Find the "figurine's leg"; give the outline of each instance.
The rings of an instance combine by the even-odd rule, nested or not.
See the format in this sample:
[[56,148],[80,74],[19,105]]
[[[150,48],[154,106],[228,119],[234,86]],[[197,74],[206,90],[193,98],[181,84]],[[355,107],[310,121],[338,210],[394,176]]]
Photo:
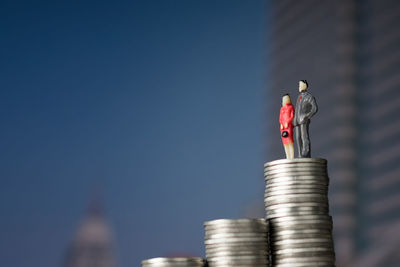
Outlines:
[[311,157],[310,145],[309,134],[309,123],[307,123],[300,125],[301,129],[302,148],[301,153],[302,157]]
[[302,156],[301,152],[302,150],[302,142],[300,129],[300,125],[299,125],[294,128],[295,130],[295,137],[297,145],[297,147],[298,157],[301,158]]
[[290,144],[288,144],[289,152],[289,157],[287,158],[291,159],[294,159],[294,144],[292,143]]
[[288,158],[289,160],[290,156],[289,145],[288,144],[284,144],[284,148],[287,160]]

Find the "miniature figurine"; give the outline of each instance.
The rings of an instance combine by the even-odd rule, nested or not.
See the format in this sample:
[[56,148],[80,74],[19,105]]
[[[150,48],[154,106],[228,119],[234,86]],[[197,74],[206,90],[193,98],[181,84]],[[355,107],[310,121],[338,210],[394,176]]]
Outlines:
[[296,139],[298,150],[298,154],[300,158],[311,158],[311,152],[309,136],[309,126],[311,117],[318,111],[318,107],[315,98],[311,94],[307,92],[308,84],[306,80],[299,80],[299,95],[296,104],[295,113],[294,124],[296,135]]
[[280,119],[279,117],[281,135],[282,141],[287,159],[293,159],[294,157],[293,136],[293,123],[292,123],[294,116],[294,108],[291,102],[290,96],[286,93],[282,98],[282,106],[280,110]]

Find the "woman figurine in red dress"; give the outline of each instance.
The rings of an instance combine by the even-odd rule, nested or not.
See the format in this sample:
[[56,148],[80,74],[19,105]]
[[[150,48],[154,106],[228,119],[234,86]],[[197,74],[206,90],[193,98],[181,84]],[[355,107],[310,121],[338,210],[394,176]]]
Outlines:
[[280,110],[280,118],[279,120],[280,124],[280,128],[282,140],[287,159],[293,159],[294,157],[293,134],[293,126],[292,122],[294,118],[294,108],[291,102],[290,96],[287,94],[282,97],[282,106]]

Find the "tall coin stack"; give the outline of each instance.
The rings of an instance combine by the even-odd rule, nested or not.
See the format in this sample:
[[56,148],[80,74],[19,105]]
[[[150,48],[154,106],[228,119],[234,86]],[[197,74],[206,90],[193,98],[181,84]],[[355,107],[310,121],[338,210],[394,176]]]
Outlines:
[[335,266],[335,256],[332,235],[332,219],[329,215],[328,191],[329,179],[327,172],[327,161],[323,159],[311,158],[297,158],[292,160],[286,159],[269,162],[264,165],[264,174],[266,183],[265,198],[266,217],[270,227],[270,241],[273,266],[288,266],[292,267],[313,266]]
[[174,257],[169,258],[165,257],[157,257],[159,258],[154,258],[142,261],[142,267],[201,267],[205,266],[205,262],[202,258],[194,257]]
[[224,267],[247,266],[245,267],[262,266],[264,267],[269,266],[268,231],[268,226],[265,219],[221,219],[206,222],[204,223],[205,231],[205,236],[206,256],[209,267]]

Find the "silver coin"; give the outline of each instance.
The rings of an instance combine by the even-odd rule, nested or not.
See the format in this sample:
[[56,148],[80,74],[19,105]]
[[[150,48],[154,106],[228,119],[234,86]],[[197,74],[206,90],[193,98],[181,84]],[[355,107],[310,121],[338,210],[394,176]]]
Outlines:
[[335,257],[335,255],[334,251],[308,251],[306,252],[298,252],[292,253],[276,254],[272,255],[272,259],[275,261],[278,261],[286,259],[295,258],[304,258],[323,257]]
[[176,263],[170,262],[172,263],[167,263],[149,264],[142,264],[142,267],[198,267],[202,266],[201,267],[205,266],[203,262],[203,264],[187,263]]
[[[301,202],[308,202],[304,200],[313,199],[322,199],[326,200],[328,198],[326,194],[320,194],[314,193],[312,194],[308,194],[305,196],[297,194],[288,194],[284,196],[268,196],[264,199],[266,202],[277,201],[282,201],[286,199],[292,199],[297,200]],[[289,203],[287,202],[278,202],[281,203]]]
[[281,168],[276,168],[270,169],[272,168],[266,169],[265,168],[264,175],[265,176],[273,176],[274,174],[287,173],[292,173],[296,175],[298,173],[308,172],[312,172],[321,173],[325,175],[327,174],[327,167],[325,166],[320,167],[320,166],[309,167],[303,166],[297,166],[295,167],[289,167],[285,168],[279,167]]
[[308,244],[306,243],[302,245],[300,244],[281,245],[273,245],[271,246],[271,250],[276,252],[277,251],[291,249],[318,249],[325,248],[325,249],[333,251],[334,249],[333,245],[329,245],[328,243],[322,243]]
[[312,184],[320,185],[324,185],[329,186],[329,178],[325,176],[290,176],[292,177],[284,176],[276,176],[274,177],[269,177],[265,179],[266,183],[266,187],[270,187],[282,185],[314,185]]
[[285,178],[288,180],[302,179],[300,177],[310,176],[314,177],[315,180],[320,179],[328,179],[329,177],[323,172],[309,171],[295,172],[289,172],[285,171],[284,173],[283,171],[272,175],[264,176],[264,180],[268,182],[274,179],[281,178]]
[[292,216],[316,215],[319,215],[317,214],[323,215],[329,212],[329,209],[326,207],[299,207],[297,208],[285,208],[287,209],[266,210],[266,216],[268,219],[272,219],[281,217]]
[[219,252],[228,252],[226,251],[233,252],[237,252],[254,251],[258,251],[262,250],[264,251],[268,251],[269,247],[270,246],[266,243],[262,244],[247,244],[246,247],[241,249],[240,246],[211,246],[213,247],[206,246],[206,254],[211,254]]
[[[298,229],[297,230],[295,226],[293,230],[289,227],[284,227],[282,228],[278,228],[271,230],[270,242],[272,243],[273,242],[291,239],[298,239],[317,238],[321,238],[333,240],[332,237],[332,227],[330,230],[327,226],[326,228],[319,227],[314,230],[319,230],[321,233],[304,234],[298,233],[300,234],[281,234],[280,232],[287,230],[296,231],[300,231],[307,230],[307,228],[306,227],[302,227]],[[323,233],[324,230],[327,232]]]
[[273,190],[265,192],[264,196],[264,200],[266,200],[266,201],[271,197],[282,197],[280,198],[287,196],[294,195],[298,197],[307,197],[311,195],[311,196],[315,194],[326,198],[328,193],[327,190],[321,189],[322,190],[316,189],[292,189],[290,190]]
[[255,247],[247,250],[229,249],[208,249],[206,250],[206,254],[207,258],[211,257],[215,257],[221,255],[219,254],[238,255],[269,255],[269,247],[267,246],[261,247],[263,248]]
[[263,231],[244,231],[240,229],[233,230],[229,230],[225,229],[226,230],[217,229],[209,230],[205,231],[205,237],[207,238],[213,235],[263,235],[263,236],[267,235],[268,232],[264,229]]
[[226,225],[220,224],[222,225],[209,225],[204,227],[205,231],[218,229],[225,230],[223,229],[230,230],[243,229],[245,232],[246,230],[251,231],[263,230],[267,229],[267,224],[251,225]]
[[208,264],[209,267],[264,267],[269,266],[269,263],[265,264],[266,263],[258,264],[254,264],[254,263],[250,265],[246,264],[225,264],[220,263],[216,264]]
[[[271,235],[270,237],[271,241],[283,238],[292,238],[290,237],[296,238],[296,235],[301,236],[301,234],[300,234],[284,235],[286,234],[279,235],[280,232],[289,230],[292,231],[300,231],[309,229],[322,230],[320,231],[325,230],[331,232],[332,230],[332,225],[322,225],[324,224],[316,225],[304,225],[298,224],[300,225],[290,226],[279,226],[275,228],[271,229]],[[304,234],[302,235],[306,235],[308,234]]]
[[263,192],[267,192],[273,190],[285,189],[287,188],[294,189],[299,188],[297,189],[318,188],[322,188],[328,190],[329,188],[329,184],[322,181],[313,181],[307,180],[309,181],[286,181],[268,182],[266,186],[265,187],[265,191]]
[[265,188],[266,193],[267,192],[270,192],[282,190],[318,190],[327,191],[329,186],[321,184],[317,183],[313,184],[314,183],[309,184],[297,183],[288,184],[284,184],[278,183],[280,184],[267,184]]
[[228,259],[230,260],[235,259],[235,260],[250,261],[256,260],[259,261],[264,261],[268,258],[266,257],[268,256],[261,254],[257,255],[230,255],[215,257],[208,258],[209,261],[220,261]]
[[264,173],[264,179],[267,180],[275,178],[284,176],[289,178],[290,177],[294,177],[303,176],[308,175],[306,176],[324,177],[328,177],[326,170],[319,170],[315,169],[309,170],[304,169],[302,170],[296,170],[298,171],[290,170],[283,170],[271,172],[268,172]]
[[215,265],[214,264],[224,264],[268,264],[270,260],[265,257],[249,257],[241,256],[239,257],[221,257],[209,259],[207,259],[208,262],[210,267]]
[[246,253],[262,251],[268,251],[269,247],[267,244],[262,244],[264,245],[256,245],[250,246],[250,245],[245,248],[242,247],[242,249],[238,246],[224,247],[226,246],[218,247],[219,246],[211,247],[206,247],[206,254],[213,254],[221,252],[225,252],[236,253],[234,252]]
[[321,189],[327,191],[328,191],[329,187],[329,185],[327,182],[321,181],[310,180],[306,181],[302,180],[304,181],[274,181],[266,183],[265,190],[264,192],[272,191],[277,190],[299,189]]
[[297,171],[288,169],[282,169],[282,170],[270,172],[265,172],[264,175],[264,179],[266,180],[279,177],[285,177],[289,178],[294,177],[309,176],[320,177],[324,177],[329,178],[329,177],[326,170],[320,169],[312,169],[306,170],[308,169],[301,169],[303,170],[298,169]]
[[329,234],[325,235],[312,235],[294,236],[281,236],[271,237],[271,245],[272,247],[276,248],[274,244],[273,246],[272,244],[276,242],[283,241],[290,239],[302,240],[306,239],[315,238],[320,238],[326,240],[326,242],[325,243],[329,241],[330,243],[334,243],[333,242],[332,234]]
[[331,229],[327,227],[323,228],[318,228],[316,229],[312,229],[308,228],[304,229],[289,229],[291,230],[283,229],[279,229],[279,231],[276,231],[276,230],[271,232],[270,236],[271,240],[292,239],[296,239],[309,238],[318,237],[331,238],[332,234]]
[[[267,206],[265,210],[266,210],[266,218],[269,219],[280,217],[294,216],[315,215],[323,215],[329,212],[329,208],[327,203],[321,203],[320,207],[316,206],[294,207],[285,208],[285,207],[281,208],[280,209],[279,204],[271,206]],[[280,216],[275,216],[275,215],[279,215]]]
[[328,188],[318,188],[314,187],[316,188],[298,188],[280,189],[276,190],[272,189],[266,189],[264,196],[264,200],[271,196],[290,195],[303,195],[316,194],[324,196],[327,196],[328,192]]
[[284,250],[293,249],[325,249],[329,251],[333,251],[334,249],[334,247],[332,243],[326,242],[324,243],[311,243],[297,244],[277,245],[271,245],[271,250],[276,253],[276,252]]
[[210,263],[206,266],[213,267],[262,267],[269,266],[269,263],[265,264],[266,263],[258,264],[254,264],[254,263],[250,265],[246,264],[227,264],[217,263],[219,264],[211,263],[210,265]]
[[256,218],[252,219],[220,219],[203,222],[205,227],[209,226],[220,225],[224,225],[228,226],[230,225],[234,226],[241,225],[258,225],[263,224],[261,225],[266,225],[267,222],[262,218]]
[[[325,242],[328,240],[325,238],[306,238],[302,239],[287,239],[278,241],[274,241],[273,244],[276,245],[292,244],[309,243],[314,243]],[[330,239],[329,237],[329,241],[333,241]]]
[[248,248],[244,250],[240,250],[239,248],[235,247],[227,248],[223,247],[207,248],[206,249],[206,253],[207,257],[211,256],[216,255],[219,253],[229,253],[241,255],[242,254],[248,254],[253,255],[252,253],[258,252],[258,254],[262,254],[269,253],[269,248],[270,247],[265,244],[263,246],[259,246],[249,247]]
[[266,191],[265,194],[265,198],[272,196],[280,196],[293,195],[293,194],[297,195],[301,195],[306,196],[312,194],[318,194],[323,196],[327,196],[328,190],[327,188],[320,189],[316,188],[308,189],[295,189],[291,188],[293,189],[282,189],[274,190],[276,189]]
[[250,238],[250,237],[248,238],[233,238],[217,239],[213,239],[205,240],[204,242],[206,245],[211,244],[223,244],[232,243],[236,243],[241,242],[239,243],[248,242],[266,242],[266,238],[264,237],[258,237],[260,238],[254,237]]
[[279,264],[274,264],[274,266],[279,267],[311,267],[309,266],[318,267],[334,267],[335,265],[334,263],[330,262],[313,262],[312,264],[310,263],[303,263],[299,262],[301,263],[291,263],[285,264],[287,263]]
[[274,212],[268,211],[267,214],[267,218],[271,219],[280,217],[289,216],[297,216],[308,215],[321,214],[327,213],[327,210],[324,210],[322,209],[318,211],[292,211],[288,213],[282,212]]
[[328,221],[332,222],[332,217],[329,215],[306,215],[308,216],[288,217],[278,218],[270,220],[268,221],[271,223],[292,221],[293,222],[306,221],[310,221],[310,220],[314,221],[315,220],[330,220]]
[[234,250],[221,250],[211,251],[206,251],[207,257],[229,256],[249,255],[255,255],[268,256],[269,254],[267,250],[269,248],[265,247],[263,250],[256,250],[258,249],[236,251]]
[[267,234],[266,232],[262,233],[257,232],[255,233],[251,232],[253,233],[211,233],[211,234],[207,232],[205,236],[205,238],[206,240],[211,239],[232,238],[237,238],[246,237],[244,238],[251,237],[260,237],[267,238]]
[[327,170],[327,165],[325,164],[307,163],[298,163],[294,164],[289,164],[279,165],[264,167],[264,172],[274,170],[287,169],[306,168],[311,168],[309,169],[316,168],[326,168]]
[[[279,226],[287,226],[302,225],[306,225],[309,227],[311,227],[313,225],[332,225],[332,221],[328,219],[310,219],[308,220],[304,220],[294,221],[296,220],[279,221],[271,222],[271,227],[269,228],[273,229]],[[277,218],[272,218],[271,220],[275,219],[279,219]],[[318,216],[316,215],[308,215],[311,216]]]
[[301,257],[289,257],[278,259],[274,259],[274,263],[279,264],[288,263],[307,262],[305,263],[318,262],[335,262],[335,256],[333,255],[325,255],[327,256],[322,255],[322,256]]
[[[301,196],[297,198],[292,196],[289,200],[285,201],[280,199],[274,200],[264,200],[266,210],[271,209],[291,208],[289,207],[285,207],[281,205],[288,204],[296,204],[307,203],[311,203],[320,204],[318,205],[313,205],[315,206],[308,205],[303,208],[312,207],[316,208],[319,207],[329,208],[329,203],[327,199],[324,199],[324,197],[316,198],[318,197],[305,197]],[[300,206],[297,206],[298,210],[301,210],[302,206],[298,205]]]
[[316,162],[291,162],[293,163],[284,164],[268,165],[264,165],[264,169],[279,168],[291,167],[296,166],[327,166],[327,164]]
[[265,163],[264,166],[265,167],[278,165],[293,164],[299,163],[301,164],[308,163],[312,163],[327,164],[327,160],[320,158],[297,158],[293,159],[284,159],[276,160],[269,162]]
[[[299,206],[295,207],[281,207],[281,205],[277,205],[269,206],[266,207],[266,215],[268,219],[272,219],[271,215],[278,215],[277,214],[281,215],[279,217],[289,217],[310,215],[324,215],[329,212],[329,208],[327,203],[323,204],[322,202],[321,205],[317,206],[310,206],[310,205],[303,207]],[[278,218],[276,216],[273,218]]]
[[278,235],[287,236],[306,235],[321,234],[330,234],[331,232],[330,230],[326,229],[314,229],[310,228],[312,229],[296,230],[282,230],[278,232],[273,232],[271,235],[273,234],[274,236]]
[[289,174],[285,172],[281,172],[273,175],[264,176],[264,179],[266,183],[267,183],[271,182],[275,180],[292,181],[312,180],[313,181],[321,181],[321,180],[329,182],[329,177],[325,174],[321,173],[317,173],[305,172],[293,174]]
[[302,168],[298,167],[300,168],[283,169],[269,170],[264,172],[264,179],[267,180],[271,178],[285,176],[289,178],[290,177],[297,177],[307,175],[307,173],[311,173],[312,174],[307,176],[325,177],[329,178],[328,173],[326,168]]
[[333,250],[332,248],[318,247],[314,247],[310,248],[292,248],[276,250],[272,250],[272,253],[275,254],[292,254],[306,252],[310,253],[323,252],[332,252]]
[[268,257],[269,253],[269,247],[265,246],[266,247],[260,248],[257,247],[246,250],[241,250],[235,249],[229,250],[231,249],[224,249],[206,250],[206,256],[207,258],[220,256],[223,255],[267,255]]
[[235,250],[239,251],[260,250],[262,250],[269,247],[269,243],[265,241],[263,242],[257,241],[254,241],[250,242],[241,242],[221,243],[211,243],[205,244],[206,251],[210,252],[213,251],[218,251],[227,250],[231,251]]
[[276,203],[271,203],[265,199],[264,198],[265,208],[268,210],[280,209],[289,208],[312,208],[329,207],[329,203],[327,202],[318,202],[314,201],[312,202],[308,202],[282,203],[274,204]]
[[264,250],[264,249],[269,247],[269,244],[266,242],[246,242],[248,243],[243,242],[240,242],[236,243],[216,244],[209,244],[205,245],[205,246],[207,252],[224,251],[228,251],[226,250],[233,251],[239,251],[260,250]]
[[317,176],[316,175],[312,176],[313,175],[295,176],[278,175],[276,176],[270,177],[266,177],[265,182],[266,180],[266,187],[270,187],[274,185],[285,184],[318,184],[329,185],[329,178],[325,176],[321,175]]
[[280,164],[271,164],[267,163],[262,167],[267,168],[272,168],[280,166],[288,166],[305,165],[311,165],[322,166],[327,165],[327,162],[307,161],[300,161],[296,162],[291,162]]
[[[307,203],[307,205],[303,205],[306,207],[329,207],[329,203],[327,197],[321,196],[320,197],[314,196],[306,197],[302,196],[296,197],[288,197],[287,199],[283,198],[280,196],[274,199],[273,200],[272,196],[265,199],[264,200],[265,205],[266,209],[288,208],[290,208],[282,205],[287,204],[296,204]],[[314,203],[319,205],[308,205],[308,202],[309,203]],[[303,207],[300,204],[298,207],[299,208]]]
[[155,258],[144,260],[142,262],[142,266],[172,266],[203,266],[204,264],[204,259],[197,257],[176,257],[172,258],[158,257],[159,258]]
[[238,264],[242,265],[243,264],[251,264],[250,267],[253,264],[265,264],[265,266],[269,263],[269,259],[260,257],[251,259],[247,258],[242,258],[244,259],[238,258],[224,257],[218,257],[220,258],[216,258],[208,259],[208,263],[210,267],[213,266],[220,266],[220,264],[229,264],[231,265],[236,264],[234,265]]

